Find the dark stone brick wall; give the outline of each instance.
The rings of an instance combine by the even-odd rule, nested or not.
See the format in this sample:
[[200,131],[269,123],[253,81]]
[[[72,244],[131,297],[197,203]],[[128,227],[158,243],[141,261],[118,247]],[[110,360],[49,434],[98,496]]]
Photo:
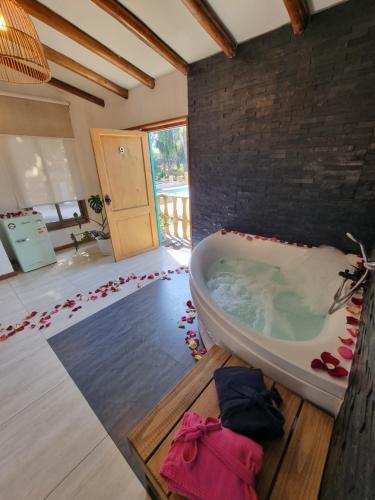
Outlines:
[[345,231],[351,231],[370,245],[375,241],[375,0],[352,0],[313,16],[304,35],[294,36],[289,25],[240,45],[237,56],[231,60],[220,54],[192,64],[188,76],[190,165],[193,244],[221,227],[225,227],[314,244],[330,244],[349,251],[355,249],[345,236]]

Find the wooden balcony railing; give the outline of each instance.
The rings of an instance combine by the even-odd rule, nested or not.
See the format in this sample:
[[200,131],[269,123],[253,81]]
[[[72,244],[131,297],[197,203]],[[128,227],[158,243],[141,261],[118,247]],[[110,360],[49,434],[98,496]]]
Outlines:
[[165,228],[165,236],[187,241],[191,240],[190,210],[189,205],[189,198],[184,196],[158,194],[157,198],[159,215],[162,222],[167,222],[161,224],[162,231]]

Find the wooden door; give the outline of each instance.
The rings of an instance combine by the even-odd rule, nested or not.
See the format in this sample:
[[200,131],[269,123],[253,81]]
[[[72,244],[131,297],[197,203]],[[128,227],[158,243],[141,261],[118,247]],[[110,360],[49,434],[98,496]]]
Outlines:
[[100,184],[105,203],[115,260],[120,260],[130,256],[138,254],[159,246],[158,232],[155,207],[153,183],[148,142],[147,132],[103,129],[90,129],[91,136]]

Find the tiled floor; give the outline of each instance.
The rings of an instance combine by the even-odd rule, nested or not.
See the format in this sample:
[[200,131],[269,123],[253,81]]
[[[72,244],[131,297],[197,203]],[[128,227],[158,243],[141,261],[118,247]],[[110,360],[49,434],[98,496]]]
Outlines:
[[[121,288],[119,292],[92,302],[82,302],[84,308],[70,319],[68,310],[55,315],[49,329],[41,331],[28,329],[0,343],[0,500],[80,499],[84,500],[123,499],[135,500],[148,498],[146,492],[50,347],[46,339],[89,316],[97,311],[137,290],[136,280]],[[161,248],[115,264],[110,257],[102,257],[98,252],[95,245],[87,245],[76,254],[71,250],[59,253],[57,264],[0,282],[0,320],[2,324],[19,322],[32,310],[48,310],[59,301],[73,297],[80,292],[86,294],[92,289],[111,279],[132,273],[147,274],[187,264],[189,259],[189,251]]]

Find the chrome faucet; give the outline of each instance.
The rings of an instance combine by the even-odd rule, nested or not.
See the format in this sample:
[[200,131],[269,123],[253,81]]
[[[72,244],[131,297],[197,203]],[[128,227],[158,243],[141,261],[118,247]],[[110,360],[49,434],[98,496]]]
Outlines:
[[[350,233],[346,233],[346,236],[354,242],[358,244],[360,248],[363,261],[363,268],[357,268],[351,273],[347,269],[339,274],[343,279],[342,283],[334,296],[334,301],[329,309],[328,313],[331,314],[345,306],[348,301],[365,282],[370,271],[375,271],[375,261],[369,261],[366,252],[365,248],[362,242],[356,238]],[[343,293],[344,288],[348,280],[351,280],[353,284],[349,292]]]

